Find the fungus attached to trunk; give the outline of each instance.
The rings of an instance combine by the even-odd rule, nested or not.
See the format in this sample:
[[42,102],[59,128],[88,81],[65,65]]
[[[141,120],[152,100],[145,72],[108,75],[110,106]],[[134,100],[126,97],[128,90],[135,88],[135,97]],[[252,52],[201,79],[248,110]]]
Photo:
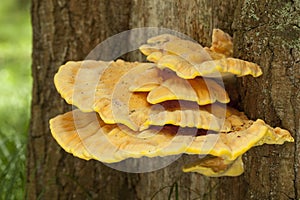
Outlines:
[[230,36],[219,29],[215,29],[213,32],[213,42],[211,48],[203,47],[201,45],[191,41],[182,39],[172,36],[163,35],[154,37],[148,40],[148,44],[142,45],[140,48],[141,52],[146,55],[148,60],[157,63],[157,66],[162,69],[167,68],[175,72],[180,77],[186,79],[192,79],[197,76],[216,77],[226,76],[228,73],[239,76],[251,75],[255,77],[259,76],[263,73],[257,64],[234,58],[232,58],[233,46]]
[[[208,154],[216,157],[220,157],[226,161],[232,161],[247,151],[254,146],[265,144],[281,144],[286,141],[294,141],[287,131],[280,129],[274,129],[265,124],[262,120],[253,121],[249,120],[241,125],[233,125],[232,130],[228,132],[221,132],[218,134],[203,134],[203,131],[192,128],[182,128],[180,129],[176,126],[170,125],[166,125],[162,127],[154,126],[142,131],[134,131],[125,125],[111,124],[107,124],[94,112],[84,113],[79,110],[72,111],[58,116],[50,120],[50,126],[53,136],[56,140],[66,151],[71,153],[75,156],[88,160],[93,159],[108,163],[118,162],[128,158],[139,158],[143,156],[151,157],[175,155],[184,153],[189,154],[206,155]],[[201,131],[200,135],[197,131]]]
[[294,141],[289,132],[280,128],[272,128],[260,119],[253,121],[248,119],[244,113],[226,105],[230,100],[228,94],[218,81],[227,74],[231,74],[239,76],[251,75],[255,78],[263,73],[257,64],[238,59],[232,58],[233,48],[231,37],[222,31],[217,29],[213,32],[212,46],[203,48],[197,43],[166,34],[151,38],[139,48],[151,63],[128,62],[121,60],[107,62],[90,60],[77,62],[71,61],[61,66],[54,79],[55,85],[58,91],[67,103],[74,105],[78,108],[72,111],[56,117],[50,120],[50,127],[53,137],[63,149],[77,157],[87,160],[92,159],[107,163],[116,163],[130,158],[153,157],[161,157],[184,154],[205,156],[182,167],[184,172],[195,172],[214,177],[225,176],[239,176],[244,170],[242,158],[243,154],[253,147],[265,144],[281,144]]
[[209,78],[196,77],[196,78],[187,80],[179,77],[174,73],[167,70],[161,70],[157,68],[150,68],[143,73],[135,78],[134,81],[130,87],[130,90],[134,92],[149,92],[147,97],[147,101],[152,104],[157,104],[169,100],[185,100],[197,102],[200,105],[204,105],[211,104],[217,101],[223,103],[228,103],[230,100],[227,93],[224,88],[220,85],[214,80]]

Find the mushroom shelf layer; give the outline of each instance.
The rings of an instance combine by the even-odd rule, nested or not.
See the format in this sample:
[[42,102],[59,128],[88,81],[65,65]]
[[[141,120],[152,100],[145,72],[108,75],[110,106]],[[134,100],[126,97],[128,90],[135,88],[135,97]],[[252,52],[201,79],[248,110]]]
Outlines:
[[145,55],[146,55],[148,60],[157,63],[157,66],[162,69],[168,68],[175,72],[180,77],[186,79],[192,79],[197,76],[216,77],[220,77],[232,74],[239,76],[251,75],[255,77],[261,76],[262,72],[260,68],[257,64],[234,58],[231,58],[233,50],[232,40],[230,36],[220,30],[215,30],[213,33],[213,42],[210,48],[204,48],[198,43],[187,40],[181,39],[175,36],[167,34],[160,35],[149,39],[146,44],[140,47],[140,51]]
[[179,77],[174,73],[169,70],[162,70],[156,67],[154,67],[146,70],[139,75],[141,76],[136,76],[129,89],[133,92],[149,92],[147,97],[147,101],[152,104],[157,104],[169,100],[187,100],[196,102],[200,105],[204,105],[211,104],[215,102],[228,103],[230,100],[228,95],[224,88],[214,80],[209,78],[203,78],[199,77],[192,79],[187,80]]
[[234,160],[254,146],[264,144],[283,144],[285,141],[292,142],[293,140],[288,131],[278,128],[274,129],[267,125],[262,120],[258,120],[254,122],[249,120],[247,124],[234,128],[238,131],[233,131],[228,133],[208,134],[198,134],[199,129],[191,128],[180,128],[175,126],[151,127],[147,130],[135,132],[125,126],[116,124],[112,125],[106,124],[102,121],[98,114],[93,112],[89,113],[84,113],[79,110],[75,110],[65,114],[57,116],[50,121],[50,126],[53,136],[56,140],[67,152],[71,153],[75,156],[88,160],[93,159],[108,163],[118,162],[128,158],[139,158],[143,156],[152,157],[173,155],[185,153],[188,154],[209,154],[214,156],[221,157],[226,160]]
[[214,177],[229,176],[237,176],[241,175],[244,171],[244,165],[242,160],[242,156],[240,156],[234,160],[225,160],[221,157],[209,156],[204,157],[206,158],[198,159],[197,161],[184,165],[182,169],[185,172],[196,172],[202,174],[206,176]]
[[[112,124],[119,123],[124,124],[134,130],[144,130],[153,125],[158,125],[171,124],[186,127],[194,127],[204,129],[230,131],[230,124],[226,120],[226,117],[230,111],[220,104],[212,104],[205,106],[199,106],[196,102],[188,101],[165,101],[160,104],[151,105],[147,100],[147,96],[153,97],[153,95],[143,92],[131,92],[130,87],[138,76],[148,70],[153,68],[153,64],[148,63],[126,62],[122,60],[118,60],[115,62],[91,61],[79,62],[69,62],[62,66],[55,76],[55,86],[61,95],[67,102],[76,106],[81,110],[85,112],[97,111],[105,123]],[[196,80],[189,80],[189,82],[195,81],[192,86],[197,87],[196,83],[202,83],[202,89],[198,89],[198,95],[202,91],[206,97],[205,101],[212,101],[217,98],[221,99],[224,94],[224,101],[227,101],[227,95],[223,88],[211,80],[207,81]],[[188,100],[192,98],[184,98],[185,92],[190,89],[184,90],[176,90],[176,95]],[[154,94],[160,94],[155,89],[162,89],[158,87],[154,89]],[[208,90],[205,86],[206,83],[212,89]],[[172,99],[169,94],[170,99],[166,96],[164,100]],[[180,83],[187,80],[179,80]],[[226,121],[223,127],[223,120]],[[216,94],[221,91],[222,94]]]

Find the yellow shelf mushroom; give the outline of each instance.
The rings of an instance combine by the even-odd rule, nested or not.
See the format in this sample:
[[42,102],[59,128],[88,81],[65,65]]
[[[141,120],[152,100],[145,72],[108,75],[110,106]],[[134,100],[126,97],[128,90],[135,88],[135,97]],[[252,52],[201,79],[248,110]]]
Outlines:
[[257,64],[234,58],[231,58],[233,50],[233,47],[231,37],[227,34],[216,28],[213,32],[213,42],[211,48],[204,48],[199,44],[188,40],[184,40],[176,37],[165,34],[151,38],[147,41],[148,43],[140,47],[140,51],[147,56],[147,60],[157,63],[157,66],[162,69],[168,68],[175,72],[180,77],[186,79],[192,79],[197,76],[216,77],[221,77],[230,74],[241,76],[250,75],[257,77],[263,73]]
[[[236,130],[228,133],[208,134],[207,135],[199,134],[199,130],[192,128],[188,128],[180,129],[175,126],[162,126],[164,127],[155,126],[143,131],[134,131],[123,125],[112,124],[112,125],[104,123],[96,112],[83,113],[79,110],[72,111],[58,116],[50,120],[50,128],[53,136],[63,149],[75,156],[86,160],[95,159],[107,163],[119,162],[128,158],[140,158],[143,156],[151,157],[175,155],[184,153],[189,154],[206,155],[210,155],[221,158],[223,162],[228,164],[233,162],[252,147],[258,145],[265,143],[270,144],[281,144],[286,141],[292,142],[293,140],[288,131],[283,130],[279,128],[274,129],[265,124],[262,120],[252,121],[248,120],[247,123],[233,128]],[[184,168],[185,171],[194,170],[198,170],[193,163],[193,168],[189,167]]]
[[[223,127],[224,116],[227,112],[218,104],[214,104],[210,106],[199,106],[197,103],[185,101],[170,101],[153,105],[147,102],[147,93],[134,92],[130,92],[130,87],[136,76],[138,76],[148,69],[153,67],[153,64],[147,63],[132,63],[121,60],[114,62],[91,61],[83,62],[69,62],[62,66],[59,71],[55,76],[55,85],[61,95],[67,102],[76,106],[81,110],[85,112],[97,111],[104,122],[109,124],[122,123],[134,130],[142,130],[146,129],[151,125],[158,125],[171,124],[186,127],[194,127],[203,129],[220,130],[230,130],[229,123],[225,122]],[[209,97],[214,96],[214,98],[222,95],[215,92],[215,88],[224,93],[226,102],[228,98],[225,91],[216,83],[209,81],[212,85],[211,92],[205,89],[205,81],[202,81],[203,90],[205,97],[204,101],[208,101]],[[94,70],[97,77],[91,80],[88,75],[89,73],[93,74]],[[214,112],[223,112],[223,115],[216,117]],[[184,100],[183,90],[180,95]],[[203,91],[199,89],[198,94]],[[194,80],[196,83],[201,81]]]
[[139,48],[151,63],[127,62],[120,60],[107,62],[90,60],[77,62],[71,61],[61,66],[54,78],[54,82],[58,91],[67,103],[74,105],[79,108],[49,120],[51,133],[59,145],[66,151],[77,157],[87,160],[93,159],[106,163],[116,163],[130,158],[155,157],[161,157],[184,154],[206,156],[182,167],[182,171],[187,172],[195,172],[214,177],[225,176],[237,176],[243,173],[244,169],[242,155],[254,146],[266,144],[281,144],[295,141],[289,132],[280,128],[272,128],[263,121],[259,119],[255,121],[250,120],[241,112],[226,105],[230,100],[226,91],[218,82],[220,78],[230,74],[241,76],[250,75],[257,77],[263,73],[257,64],[238,59],[232,58],[233,46],[231,36],[216,28],[213,32],[211,47],[203,47],[197,43],[166,34],[151,38]]
[[197,102],[200,105],[204,105],[211,104],[217,101],[223,103],[228,103],[230,100],[227,93],[224,88],[220,85],[213,79],[198,77],[191,79],[186,80],[179,77],[174,73],[167,70],[161,70],[157,67],[153,67],[148,69],[139,76],[135,78],[129,89],[133,92],[149,92],[147,97],[147,101],[152,104],[157,104],[169,100],[185,100]]
[[208,156],[202,159],[198,159],[197,161],[184,165],[182,169],[185,172],[195,172],[200,173],[204,175],[212,177],[231,176],[237,176],[241,175],[244,171],[244,165],[242,160],[242,156],[240,156],[235,160],[224,160],[223,158],[219,157],[212,156]]

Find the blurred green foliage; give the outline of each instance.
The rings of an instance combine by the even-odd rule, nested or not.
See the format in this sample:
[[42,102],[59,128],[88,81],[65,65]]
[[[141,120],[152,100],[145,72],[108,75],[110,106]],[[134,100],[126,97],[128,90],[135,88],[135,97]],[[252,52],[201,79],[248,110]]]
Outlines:
[[31,87],[32,82],[30,69],[31,61],[31,35],[30,12],[29,0],[2,0],[0,3],[0,78],[1,82],[0,87],[0,171],[0,199],[24,199],[26,152],[26,146],[30,113]]

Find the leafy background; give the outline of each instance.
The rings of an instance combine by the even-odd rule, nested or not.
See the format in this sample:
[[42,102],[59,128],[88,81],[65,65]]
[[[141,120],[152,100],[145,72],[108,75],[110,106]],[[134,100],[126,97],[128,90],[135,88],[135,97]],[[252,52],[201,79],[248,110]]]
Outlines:
[[0,87],[0,174],[0,199],[24,199],[25,178],[26,176],[25,169],[26,159],[26,147],[28,132],[30,112],[31,90],[32,81],[30,68],[31,62],[31,40],[30,7],[29,0],[2,0],[0,3]]

